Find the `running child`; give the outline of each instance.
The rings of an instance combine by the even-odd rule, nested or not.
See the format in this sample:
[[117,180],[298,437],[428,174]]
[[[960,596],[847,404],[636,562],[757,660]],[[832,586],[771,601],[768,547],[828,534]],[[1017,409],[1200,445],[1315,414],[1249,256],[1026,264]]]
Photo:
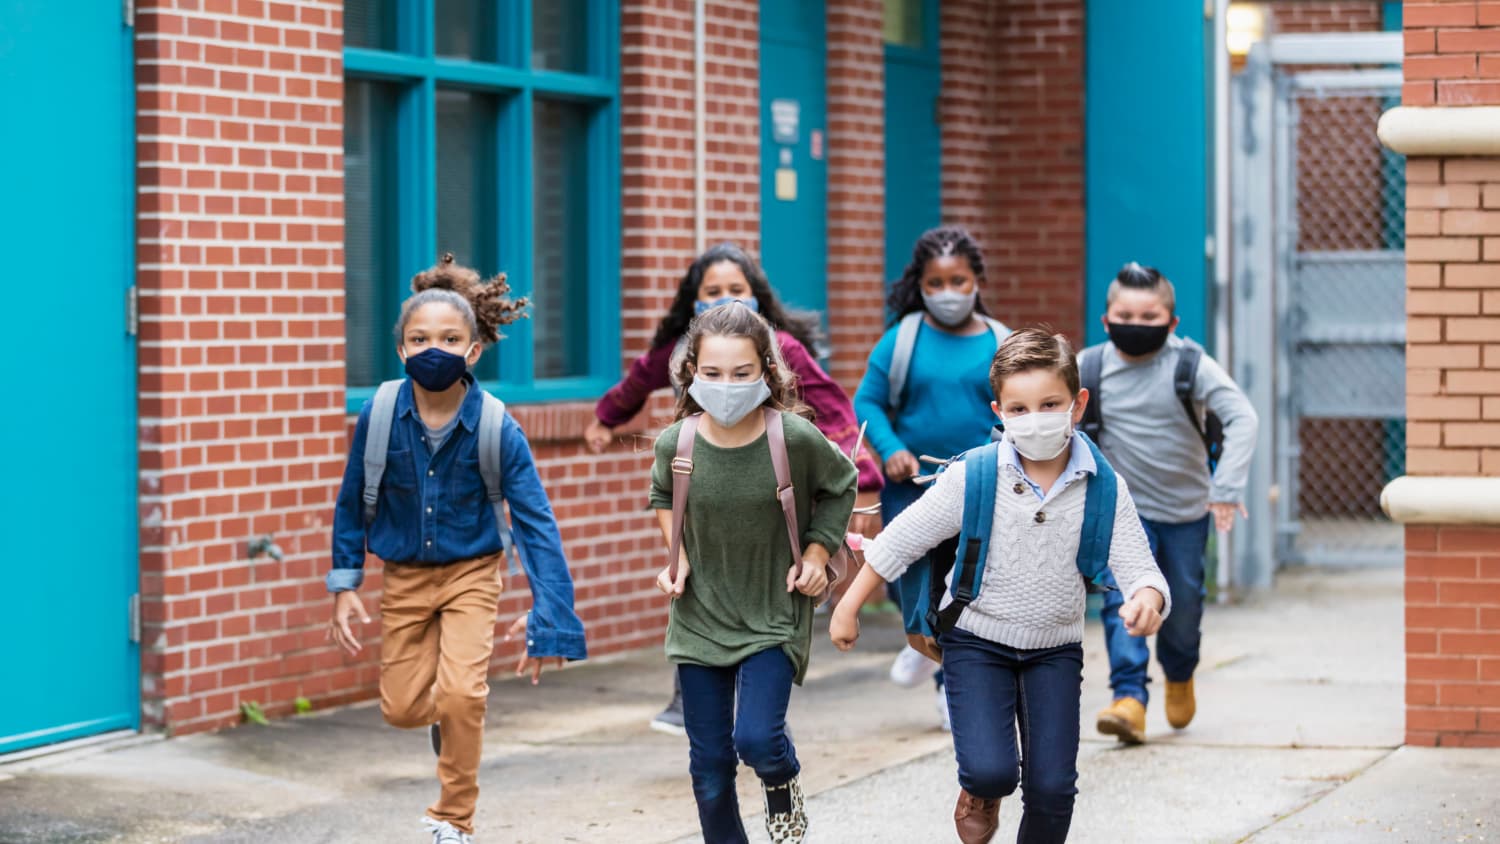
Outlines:
[[[1119,614],[1133,636],[1154,633],[1170,606],[1165,581],[1153,561],[1126,484],[1075,428],[1090,397],[1081,389],[1074,354],[1066,340],[1037,329],[1021,329],[1003,341],[989,371],[994,412],[1006,429],[1001,443],[971,453],[969,460],[993,459],[993,518],[985,535],[982,570],[969,569],[973,590],[966,604],[957,597],[950,576],[936,642],[941,649],[960,787],[954,818],[959,839],[967,844],[990,841],[998,827],[999,800],[1022,788],[1023,806],[1019,843],[1065,842],[1070,825],[1076,789],[1085,597],[1084,566],[1112,571],[1126,600]],[[957,463],[864,548],[865,563],[830,620],[830,637],[841,650],[852,648],[859,634],[858,599],[899,576],[938,544],[960,534],[966,509],[967,463]],[[1094,524],[1090,524],[1089,501],[1095,475],[1116,480],[1113,506],[1102,496],[1094,505]],[[1092,550],[1105,547],[1091,530],[1109,536],[1103,559],[1081,559],[1080,547],[1087,532]]]
[[[769,838],[776,843],[802,841],[808,825],[799,780],[800,765],[785,720],[792,685],[802,683],[809,662],[814,605],[829,583],[826,565],[843,541],[856,496],[857,471],[848,458],[798,411],[793,382],[771,325],[742,302],[710,308],[691,323],[673,375],[679,391],[675,422],[656,440],[650,499],[667,542],[669,564],[656,579],[658,587],[672,598],[665,650],[678,670],[690,756],[689,765],[702,833],[708,844],[747,842],[735,789],[736,768],[741,760],[761,779]],[[674,530],[674,510],[682,532]]]
[[[1172,728],[1183,729],[1197,712],[1193,676],[1198,665],[1205,586],[1205,550],[1211,523],[1221,531],[1231,530],[1237,513],[1244,516],[1243,498],[1259,422],[1254,408],[1221,366],[1193,342],[1176,336],[1175,289],[1158,270],[1132,262],[1123,267],[1108,289],[1106,314],[1102,318],[1111,341],[1085,350],[1080,357],[1087,380],[1097,379],[1097,397],[1086,424],[1097,426],[1099,446],[1114,466],[1133,481],[1138,509],[1157,564],[1168,581],[1175,611],[1157,636],[1157,656],[1166,678],[1166,717]],[[1097,715],[1097,730],[1131,744],[1145,742],[1149,648],[1147,641],[1127,635],[1119,618],[1120,594],[1106,592],[1102,615],[1110,660],[1113,703]],[[1208,432],[1211,417],[1222,427],[1222,454],[1213,454],[1217,466],[1211,470],[1209,447],[1217,448]]]
[[[544,666],[586,657],[584,630],[573,608],[573,584],[562,551],[559,531],[522,429],[494,398],[486,395],[469,372],[486,346],[500,340],[499,327],[520,318],[527,300],[510,298],[503,275],[487,282],[446,254],[440,264],[415,276],[395,328],[395,349],[407,372],[389,403],[381,395],[364,405],[358,420],[334,513],[332,567],[325,580],[335,599],[328,634],[352,656],[362,649],[353,624],[370,620],[358,594],[367,551],[384,561],[384,589],[380,599],[381,624],[380,685],[382,715],[393,727],[429,729],[441,790],[423,819],[435,844],[472,842],[490,665],[508,527],[497,520],[500,504],[491,502],[486,466],[497,465],[499,490],[508,508],[533,599],[532,611],[513,622],[506,638],[523,635],[528,645],[515,670],[537,683]],[[367,489],[366,463],[384,461],[375,489]],[[388,431],[387,448],[366,449],[373,431]],[[499,454],[481,454],[481,440]],[[376,419],[376,406],[388,411]]]

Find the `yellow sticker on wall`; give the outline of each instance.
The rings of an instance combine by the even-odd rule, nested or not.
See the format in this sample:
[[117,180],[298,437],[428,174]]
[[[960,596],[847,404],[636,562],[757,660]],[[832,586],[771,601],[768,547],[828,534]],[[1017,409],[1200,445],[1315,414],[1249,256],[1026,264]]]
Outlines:
[[775,195],[778,200],[787,201],[795,201],[797,197],[797,172],[791,168],[778,168],[775,172]]

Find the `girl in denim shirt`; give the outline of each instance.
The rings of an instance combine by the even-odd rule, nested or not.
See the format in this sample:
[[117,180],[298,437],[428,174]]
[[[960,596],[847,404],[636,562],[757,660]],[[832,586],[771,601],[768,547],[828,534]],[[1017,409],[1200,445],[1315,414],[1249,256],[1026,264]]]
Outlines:
[[[527,300],[510,298],[503,275],[484,283],[475,271],[455,265],[449,253],[439,265],[416,275],[396,326],[396,348],[409,377],[400,384],[375,514],[366,526],[363,502],[365,444],[371,421],[371,402],[366,403],[358,420],[335,510],[332,566],[326,585],[335,596],[329,635],[352,656],[362,650],[350,619],[370,620],[357,594],[367,551],[384,561],[384,589],[381,599],[381,710],[388,723],[401,728],[429,727],[442,791],[423,819],[436,842],[471,842],[497,602],[501,591],[502,539],[479,467],[478,431],[484,397],[470,372],[486,345],[500,340],[499,327],[520,318]],[[544,665],[586,657],[583,627],[573,608],[573,585],[562,551],[559,531],[521,427],[506,413],[501,428],[501,486],[533,597],[533,609],[513,623],[506,638],[524,633],[528,645],[516,673],[530,671],[535,684]]]

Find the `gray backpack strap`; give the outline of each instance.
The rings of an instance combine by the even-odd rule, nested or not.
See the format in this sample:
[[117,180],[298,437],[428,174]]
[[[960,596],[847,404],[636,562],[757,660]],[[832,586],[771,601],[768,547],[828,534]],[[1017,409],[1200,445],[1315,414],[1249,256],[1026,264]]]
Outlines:
[[513,539],[504,511],[502,487],[502,436],[505,407],[503,401],[484,390],[478,434],[479,466],[488,498],[493,509],[496,525],[502,544],[502,551],[508,562],[509,572],[514,575],[519,571]]
[[917,338],[925,311],[918,310],[908,314],[900,320],[888,374],[889,388],[887,402],[888,411],[893,413],[901,408],[903,391],[907,380]]
[[364,485],[362,495],[364,523],[367,528],[373,523],[376,513],[380,486],[386,466],[386,460],[398,393],[403,379],[382,382],[372,400],[363,458],[364,470]]
[[987,316],[980,315],[982,320],[987,324],[994,335],[997,343],[997,347],[1013,332],[1007,326],[1000,321]]

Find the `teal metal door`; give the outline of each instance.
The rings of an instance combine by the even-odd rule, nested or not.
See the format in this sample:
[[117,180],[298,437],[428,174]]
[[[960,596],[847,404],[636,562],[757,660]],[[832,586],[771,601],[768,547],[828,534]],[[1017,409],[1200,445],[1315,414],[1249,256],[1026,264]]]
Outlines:
[[761,128],[762,169],[761,174],[761,258],[771,283],[785,301],[797,308],[826,311],[826,256],[825,41],[824,4],[821,0],[762,0],[760,7]]
[[937,0],[907,0],[907,14],[893,20],[894,4],[887,3],[887,17],[884,74],[885,142],[885,274],[887,283],[897,280],[910,260],[914,243],[923,232],[941,224],[942,160],[938,105],[941,91],[941,61],[938,42],[939,13]]
[[0,753],[139,724],[139,656],[132,634],[131,600],[137,583],[135,344],[127,326],[127,295],[133,280],[134,114],[131,37],[120,3],[71,3],[54,0],[11,0],[0,5],[0,111],[10,119],[0,138],[0,158],[5,168],[0,218],[12,331],[11,363],[6,373],[7,487],[0,501],[7,524],[5,606],[0,618],[4,657],[0,683]]

